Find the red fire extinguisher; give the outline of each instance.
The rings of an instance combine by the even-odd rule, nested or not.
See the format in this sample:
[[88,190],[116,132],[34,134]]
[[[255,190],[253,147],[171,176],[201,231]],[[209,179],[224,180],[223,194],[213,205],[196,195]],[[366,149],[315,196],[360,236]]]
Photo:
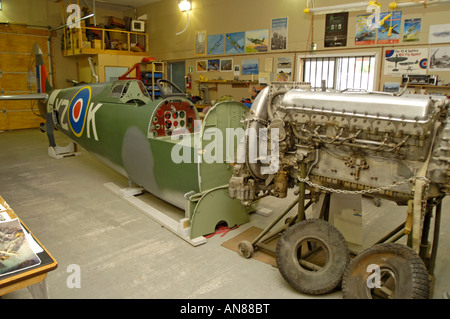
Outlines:
[[189,72],[185,78],[186,80],[186,89],[191,89],[191,85],[192,77],[190,73]]

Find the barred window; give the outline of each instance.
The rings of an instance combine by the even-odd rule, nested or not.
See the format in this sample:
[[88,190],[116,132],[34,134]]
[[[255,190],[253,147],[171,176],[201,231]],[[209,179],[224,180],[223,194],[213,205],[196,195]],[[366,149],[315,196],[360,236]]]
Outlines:
[[309,57],[300,60],[303,62],[303,82],[310,82],[313,89],[319,90],[323,88],[336,90],[353,89],[363,89],[370,91],[374,91],[375,67],[375,55],[367,55],[365,56],[352,56],[330,57]]

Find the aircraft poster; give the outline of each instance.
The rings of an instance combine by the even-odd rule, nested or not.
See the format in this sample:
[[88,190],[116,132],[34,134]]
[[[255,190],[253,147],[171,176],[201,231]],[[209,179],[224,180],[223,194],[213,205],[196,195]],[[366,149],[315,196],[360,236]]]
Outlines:
[[276,81],[290,81],[292,78],[292,72],[293,58],[291,57],[278,57],[277,60],[277,67],[276,71],[277,77]]
[[233,59],[229,58],[224,58],[226,59],[220,59],[220,71],[226,71],[224,72],[233,71]]
[[439,25],[432,25],[430,26],[429,37],[429,43],[446,43],[450,42],[450,24],[443,24]]
[[197,60],[196,63],[196,71],[199,72],[207,72],[207,60]]
[[385,51],[384,66],[384,75],[389,76],[401,76],[404,74],[426,74],[427,65],[428,61],[428,48],[417,48],[415,49],[397,49],[389,50],[389,49]]
[[286,17],[282,18],[272,19],[271,40],[271,50],[282,50],[287,49],[287,37],[288,31],[287,33],[288,25],[288,18]]
[[366,15],[358,15],[357,17],[356,26],[355,45],[370,45],[375,44],[376,34],[377,29],[371,30],[369,30],[366,22],[367,18],[371,15],[367,14],[364,14]]
[[394,11],[392,12],[382,12],[380,15],[380,26],[378,29],[377,44],[388,44],[399,43],[401,22],[402,15],[402,11]]
[[404,23],[403,42],[419,41],[420,37],[421,22],[421,18],[417,18],[413,19],[405,19]]
[[238,32],[234,33],[228,33],[226,34],[225,45],[225,53],[228,54],[237,54],[244,53],[245,45],[245,32]]
[[340,12],[342,13],[326,14],[325,39],[325,47],[330,47],[347,46],[347,32],[348,16],[348,12]]
[[241,74],[244,75],[249,75],[258,74],[259,72],[259,64],[258,59],[245,59],[247,60],[242,60],[241,69]]
[[195,37],[195,54],[198,55],[202,55],[206,53],[206,31],[197,31]]
[[208,35],[207,38],[207,54],[209,55],[213,55],[224,54],[225,42],[225,38],[224,34],[219,34],[215,35]]
[[8,275],[34,266],[38,265],[42,262],[34,252],[18,219],[18,218],[6,221],[0,223],[0,277]]
[[220,59],[212,59],[208,60],[208,71],[219,71],[220,69]]
[[261,30],[247,31],[245,35],[245,52],[248,53],[268,52],[269,36],[269,31],[268,29],[265,29]]
[[450,71],[450,47],[448,46],[446,47],[434,47],[430,48],[430,63],[429,67],[430,71]]

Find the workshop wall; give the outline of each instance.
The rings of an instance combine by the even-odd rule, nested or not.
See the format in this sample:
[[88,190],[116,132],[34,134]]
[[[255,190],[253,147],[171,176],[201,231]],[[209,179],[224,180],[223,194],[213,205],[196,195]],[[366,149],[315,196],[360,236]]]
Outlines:
[[[55,2],[47,0],[2,0],[2,10],[0,10],[0,23],[21,24],[30,26],[37,26],[45,28],[50,27],[56,27],[65,23],[62,17],[62,11],[63,9],[62,2]],[[61,48],[62,29],[54,32],[56,36],[53,40],[53,54],[54,80],[56,88],[63,88],[71,85],[65,79],[81,80],[79,75],[77,57],[64,57]],[[97,6],[96,10],[97,16],[97,23],[106,23],[107,19],[112,16],[123,18],[124,14],[121,10],[117,10],[100,6]]]
[[[148,14],[147,31],[149,35],[150,55],[160,59],[169,61],[186,60],[186,74],[189,67],[193,67],[192,79],[194,83],[191,92],[194,96],[198,93],[196,82],[201,74],[209,79],[233,79],[233,72],[219,72],[215,71],[203,73],[196,72],[195,64],[197,60],[229,57],[233,59],[233,63],[240,65],[243,59],[259,58],[259,70],[267,71],[265,62],[276,61],[277,56],[293,56],[296,63],[298,57],[308,54],[320,55],[337,54],[345,54],[357,52],[369,52],[378,54],[375,90],[382,90],[384,82],[401,82],[401,76],[384,76],[384,54],[386,50],[410,48],[427,48],[438,46],[448,46],[449,43],[429,44],[429,25],[444,24],[448,23],[448,15],[450,11],[450,5],[445,5],[402,9],[401,31],[399,43],[389,44],[359,45],[355,44],[356,24],[357,16],[365,13],[364,11],[350,12],[348,22],[347,43],[346,47],[332,48],[324,47],[325,31],[325,15],[310,15],[303,12],[306,7],[306,0],[261,0],[257,1],[221,0],[194,0],[188,28],[182,35],[175,35],[186,27],[186,15],[180,12],[177,5],[177,1],[161,1],[139,8],[138,15]],[[211,55],[195,56],[194,51],[195,35],[197,31],[206,31],[208,35],[263,29],[270,29],[272,19],[288,17],[288,41],[286,50],[274,51],[270,50],[266,53],[234,55]],[[421,28],[419,41],[409,42],[403,42],[402,38],[404,25],[404,19],[421,18]],[[233,92],[240,96],[248,91],[244,89],[231,89],[231,86],[220,85],[218,96]],[[450,72],[444,71],[435,72],[443,83],[450,83]],[[336,1],[331,0],[315,1],[316,7],[322,7],[336,5]],[[388,6],[391,0],[381,0],[381,12],[388,11]],[[313,52],[309,52],[309,45],[312,41],[317,44],[317,49]],[[251,75],[239,76],[239,80],[251,80]],[[356,1],[339,1],[339,3],[351,3]],[[274,62],[272,72],[276,71],[276,66]],[[295,64],[294,75],[298,71]]]

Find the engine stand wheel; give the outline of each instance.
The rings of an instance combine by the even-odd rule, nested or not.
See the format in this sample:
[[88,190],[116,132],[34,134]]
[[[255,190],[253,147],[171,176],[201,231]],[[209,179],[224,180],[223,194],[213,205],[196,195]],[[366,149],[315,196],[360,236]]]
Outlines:
[[430,297],[430,279],[426,268],[423,262],[416,252],[408,246],[396,243],[384,243],[369,248],[360,253],[350,264],[345,272],[342,285],[343,295],[344,299],[426,299]]
[[238,246],[238,251],[239,255],[245,258],[250,258],[252,255],[254,251],[254,248],[252,244],[248,241],[244,240],[245,241],[240,242]]
[[345,270],[350,259],[350,253],[345,239],[341,233],[331,224],[321,219],[307,219],[292,226],[285,231],[278,242],[276,250],[276,260],[278,269],[285,280],[295,289],[300,292],[313,295],[325,294],[331,291],[340,284]]

